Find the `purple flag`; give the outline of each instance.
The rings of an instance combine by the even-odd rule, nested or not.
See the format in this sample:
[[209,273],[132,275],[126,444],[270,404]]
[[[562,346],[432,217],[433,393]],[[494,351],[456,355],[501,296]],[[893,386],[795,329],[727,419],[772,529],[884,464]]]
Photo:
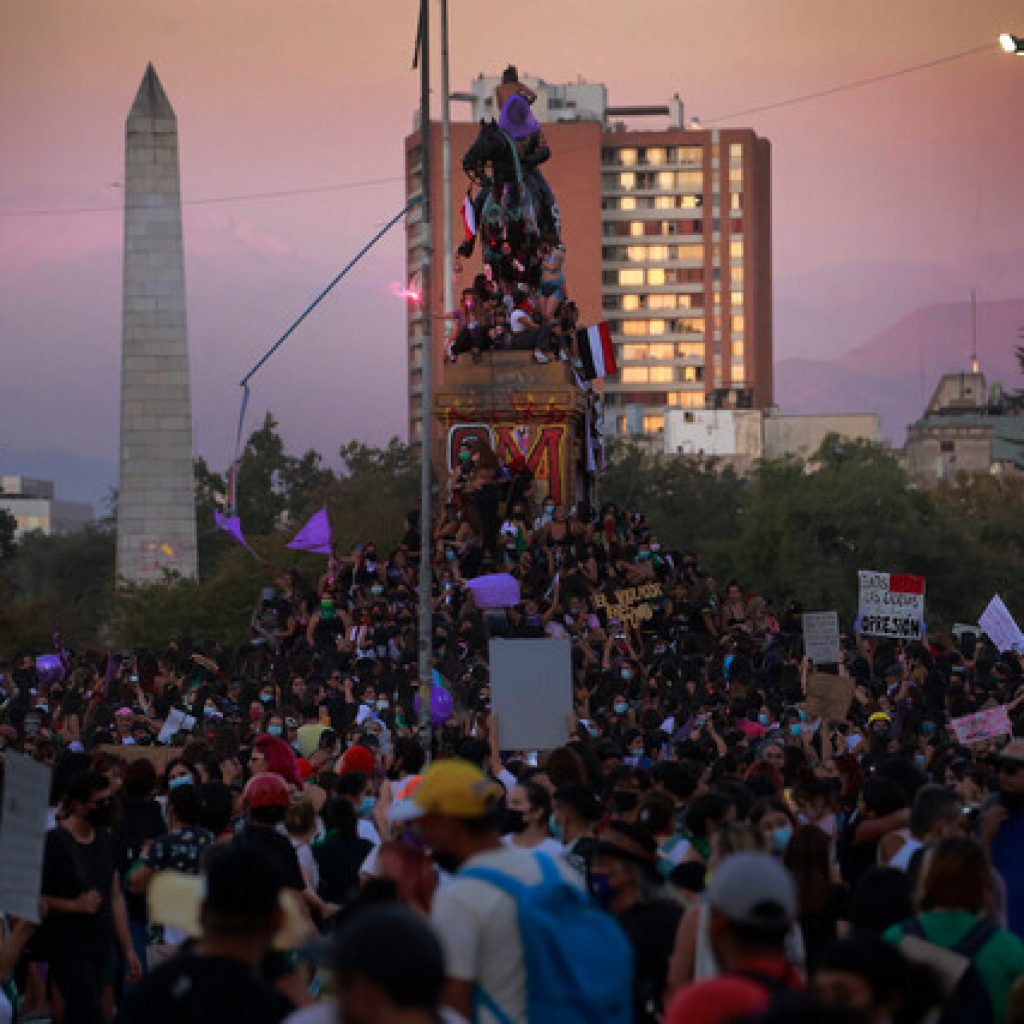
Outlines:
[[291,549],[306,551],[314,553],[330,555],[332,551],[331,542],[331,529],[327,509],[324,507],[312,515],[306,523],[287,546]]
[[477,577],[467,581],[466,586],[471,592],[478,608],[484,609],[505,607],[518,604],[520,600],[519,582],[512,575],[505,573],[498,573]]
[[218,528],[226,532],[230,535],[240,544],[248,550],[252,550],[246,541],[243,534],[239,517],[224,515],[219,510],[215,510],[215,523]]

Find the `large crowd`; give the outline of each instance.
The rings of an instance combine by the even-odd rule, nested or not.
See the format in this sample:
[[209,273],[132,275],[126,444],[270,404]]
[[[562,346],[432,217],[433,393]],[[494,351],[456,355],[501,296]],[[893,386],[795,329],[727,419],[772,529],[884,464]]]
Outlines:
[[[470,468],[432,527],[435,578],[432,660],[452,711],[435,723],[429,752],[419,731],[415,579],[422,545],[415,515],[400,545],[384,554],[368,539],[312,580],[290,570],[264,589],[251,618],[252,639],[240,648],[180,637],[164,650],[111,656],[65,651],[63,670],[46,677],[28,653],[1,665],[0,744],[52,767],[51,821],[42,873],[42,925],[6,918],[0,955],[6,1018],[49,1014],[56,1022],[393,1020],[570,1021],[895,1020],[1024,1020],[1024,740],[1007,737],[961,746],[950,729],[951,718],[1005,704],[1016,731],[1024,725],[1021,659],[973,638],[910,643],[844,635],[842,665],[825,667],[854,682],[849,709],[834,722],[809,715],[799,611],[711,578],[693,551],[664,549],[642,515],[613,507],[568,509],[486,471],[479,486]],[[564,745],[552,750],[506,750],[490,708],[488,636],[570,639],[575,710]],[[195,930],[151,920],[147,899],[165,874],[203,876],[203,905]],[[497,569],[518,579],[521,602],[498,613],[477,610],[466,580]],[[488,547],[477,502],[480,488],[493,488],[500,529]],[[280,950],[281,892],[303,938]],[[623,592],[648,595],[640,605],[622,604]]]

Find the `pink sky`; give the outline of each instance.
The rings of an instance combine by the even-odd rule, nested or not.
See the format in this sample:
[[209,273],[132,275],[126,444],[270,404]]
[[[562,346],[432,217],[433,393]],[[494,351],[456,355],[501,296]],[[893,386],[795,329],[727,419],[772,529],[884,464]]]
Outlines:
[[[994,39],[1000,30],[1024,31],[1024,14],[1017,0],[965,4],[957,0],[771,0],[561,0],[507,8],[451,0],[452,87],[464,88],[479,71],[494,73],[509,62],[556,83],[582,76],[607,83],[613,104],[664,102],[675,91],[707,123],[724,114],[912,65],[992,42],[987,53],[853,91],[728,122],[750,125],[773,143],[775,274],[778,282],[830,265],[888,262],[955,265],[976,282],[982,297],[1007,297],[1004,255],[1020,260],[1024,198],[1024,136],[1019,130],[1024,88],[1024,61],[999,54]],[[417,2],[326,0],[177,0],[91,0],[88,4],[35,0],[2,7],[0,30],[0,211],[116,204],[122,175],[123,121],[147,60],[153,61],[178,115],[185,200],[401,177],[402,138],[410,130],[419,82],[410,68]],[[0,386],[0,444],[15,448],[52,447],[113,458],[116,452],[120,215],[0,217],[0,335],[10,356]],[[185,223],[198,450],[222,463],[229,447],[239,375],[372,232],[403,203],[400,181],[290,198],[189,206]],[[331,451],[352,435],[377,442],[406,429],[403,308],[387,291],[403,274],[403,240],[397,235],[379,249],[258,379],[256,411],[269,405],[282,420],[290,444]],[[787,338],[776,334],[776,355],[789,355]]]

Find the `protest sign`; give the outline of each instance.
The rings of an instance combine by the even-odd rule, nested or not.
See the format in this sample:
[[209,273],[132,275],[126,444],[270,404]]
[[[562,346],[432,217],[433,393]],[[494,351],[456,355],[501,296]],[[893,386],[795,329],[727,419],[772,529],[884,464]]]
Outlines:
[[950,721],[958,742],[965,744],[970,744],[1012,734],[1012,728],[1006,705],[1002,705],[954,719]]
[[819,719],[827,723],[845,720],[853,696],[854,682],[852,678],[829,673],[815,672],[808,675],[805,699],[805,706],[808,716],[812,720]]
[[1024,634],[997,593],[991,600],[979,619],[979,625],[984,632],[1000,652],[1011,651],[1024,654]]
[[183,753],[184,747],[103,744],[96,747],[97,751],[121,757],[127,762],[143,759],[150,761],[158,775],[162,775],[167,769],[168,764]]
[[925,579],[921,576],[869,571],[859,571],[859,631],[863,634],[903,640],[921,640],[923,635]]
[[489,643],[492,711],[498,716],[501,748],[507,750],[547,750],[566,744],[568,738],[568,719],[573,713],[571,647],[568,640],[556,638],[530,639],[512,639],[494,638]]
[[0,910],[36,924],[40,922],[39,906],[50,787],[50,769],[27,756],[7,751],[4,756],[4,786],[0,832]]
[[635,626],[654,617],[651,603],[662,598],[662,587],[658,584],[648,584],[615,590],[612,600],[603,592],[594,593],[592,600],[594,609],[605,611],[608,623],[616,619],[626,625]]
[[816,664],[837,664],[840,659],[840,640],[838,615],[836,611],[803,613],[802,624],[805,654]]
[[172,708],[169,712],[165,721],[157,737],[157,742],[161,744],[167,744],[171,742],[176,734],[181,731],[190,732],[196,724],[196,718],[179,709]]
[[506,573],[495,573],[470,579],[466,583],[466,587],[471,593],[477,607],[483,610],[517,605],[520,600],[520,589],[518,579]]

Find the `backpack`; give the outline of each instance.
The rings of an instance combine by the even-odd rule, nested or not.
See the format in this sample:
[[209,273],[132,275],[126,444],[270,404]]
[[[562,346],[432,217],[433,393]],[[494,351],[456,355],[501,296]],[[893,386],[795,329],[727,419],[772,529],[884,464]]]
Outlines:
[[[540,883],[529,886],[493,868],[466,868],[456,877],[474,879],[491,884],[515,900],[526,975],[526,1019],[532,1024],[631,1024],[633,1017],[633,952],[629,940],[613,917],[601,909],[585,891],[565,880],[552,859],[543,853],[534,853],[542,875]],[[479,1009],[485,1009],[503,1024],[512,1024],[511,1019],[479,985],[474,992],[474,1020],[479,1020]]]
[[[952,983],[947,990],[938,1020],[939,1024],[975,1024],[979,1021],[992,1020],[994,1015],[992,1000],[975,965],[977,956],[999,929],[989,921],[982,919],[975,923],[957,943],[948,949],[939,946],[928,939],[918,919],[912,918],[900,923],[904,936],[899,948],[910,959],[927,964],[938,971],[943,982]],[[938,958],[938,963],[928,955],[933,951]]]

